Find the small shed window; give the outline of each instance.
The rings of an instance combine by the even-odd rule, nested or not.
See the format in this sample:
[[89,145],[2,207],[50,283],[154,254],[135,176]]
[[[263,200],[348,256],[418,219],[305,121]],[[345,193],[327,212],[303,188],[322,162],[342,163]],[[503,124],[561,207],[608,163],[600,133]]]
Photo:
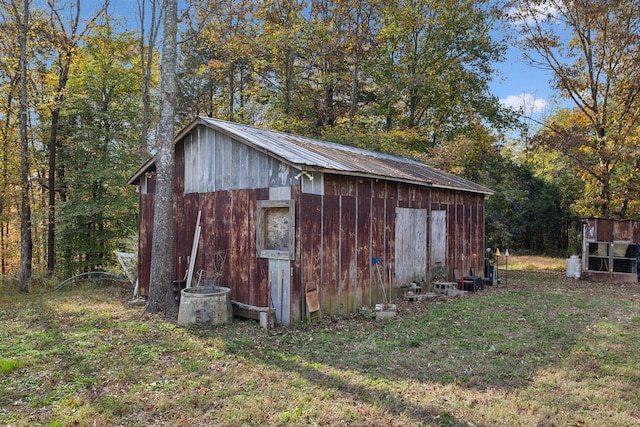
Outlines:
[[257,256],[262,258],[281,259],[285,259],[289,260],[294,258],[294,239],[295,221],[294,200],[279,201],[263,200],[258,202],[257,247]]

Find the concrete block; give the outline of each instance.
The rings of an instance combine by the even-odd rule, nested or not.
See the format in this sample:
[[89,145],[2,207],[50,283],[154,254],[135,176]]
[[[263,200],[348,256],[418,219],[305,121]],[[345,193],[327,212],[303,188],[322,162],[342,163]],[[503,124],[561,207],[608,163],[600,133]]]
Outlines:
[[448,289],[449,290],[457,290],[458,283],[454,282],[435,282],[433,292],[439,293],[442,294],[447,294]]
[[376,304],[375,308],[376,316],[376,320],[382,320],[391,318],[395,317],[397,310],[397,306],[394,304]]
[[469,292],[467,291],[455,289],[447,289],[446,294],[448,296],[453,297],[460,296],[464,296]]

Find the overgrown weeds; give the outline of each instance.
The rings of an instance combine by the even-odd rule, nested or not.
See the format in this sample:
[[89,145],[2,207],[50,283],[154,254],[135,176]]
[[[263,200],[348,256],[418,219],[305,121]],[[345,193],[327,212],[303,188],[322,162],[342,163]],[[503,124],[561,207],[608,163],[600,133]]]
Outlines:
[[463,298],[414,303],[399,302],[399,316],[380,322],[360,315],[288,329],[263,330],[256,322],[239,320],[212,330],[184,329],[161,317],[143,315],[140,307],[127,307],[117,287],[86,288],[26,295],[6,294],[0,299],[0,424],[16,426],[47,425],[186,425],[190,426],[313,425],[384,425],[465,426],[596,425],[619,426],[640,425],[640,287],[636,284],[602,284],[566,279],[561,273],[509,272],[509,282]]

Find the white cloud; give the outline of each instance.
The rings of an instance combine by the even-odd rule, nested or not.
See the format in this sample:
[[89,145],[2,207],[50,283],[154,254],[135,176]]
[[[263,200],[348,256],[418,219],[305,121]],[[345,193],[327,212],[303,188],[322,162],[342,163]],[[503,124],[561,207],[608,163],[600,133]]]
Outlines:
[[504,106],[525,114],[543,113],[547,109],[548,103],[545,99],[537,98],[532,94],[528,93],[523,93],[518,95],[510,95],[503,99],[500,99],[500,103]]
[[529,9],[522,4],[520,8],[516,7],[512,7],[507,10],[506,13],[514,26],[519,27],[528,27],[533,25],[537,22],[542,22],[550,20],[560,15],[560,9],[552,2],[543,2],[543,3],[531,5]]

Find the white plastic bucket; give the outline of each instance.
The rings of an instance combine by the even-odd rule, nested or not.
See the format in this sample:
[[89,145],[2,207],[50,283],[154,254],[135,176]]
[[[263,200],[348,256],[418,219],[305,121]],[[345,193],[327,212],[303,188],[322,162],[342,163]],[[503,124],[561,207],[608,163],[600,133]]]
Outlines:
[[581,262],[580,258],[576,255],[571,255],[570,258],[566,259],[566,277],[571,278],[579,279],[581,276]]

